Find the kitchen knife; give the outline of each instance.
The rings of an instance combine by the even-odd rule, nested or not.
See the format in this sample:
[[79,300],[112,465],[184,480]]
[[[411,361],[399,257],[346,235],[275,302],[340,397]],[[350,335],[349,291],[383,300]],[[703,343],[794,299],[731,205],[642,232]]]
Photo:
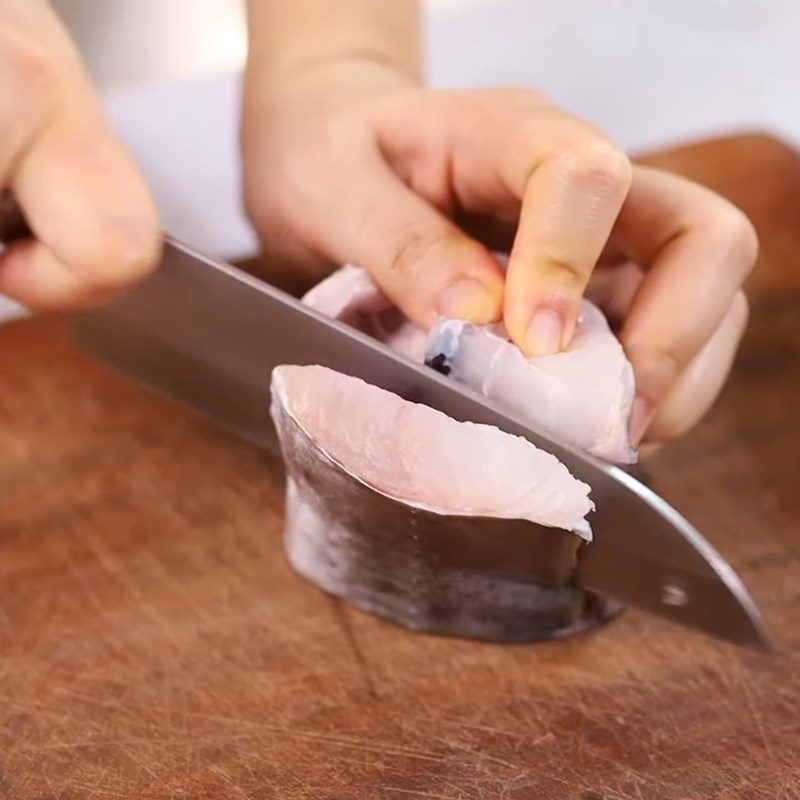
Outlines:
[[595,540],[580,551],[576,575],[579,584],[711,635],[740,644],[768,648],[770,640],[758,608],[732,568],[684,518],[657,495],[616,466],[608,465],[540,435],[491,401],[427,368],[411,361],[348,326],[319,314],[285,293],[229,265],[207,257],[168,237],[161,266],[145,283],[103,307],[73,317],[73,339],[82,350],[155,389],[186,404],[258,446],[275,448],[276,440],[268,412],[268,387],[271,370],[279,364],[320,364],[392,391],[408,400],[429,405],[458,420],[488,424],[524,438],[557,456],[576,477],[590,485],[597,510],[591,517]]

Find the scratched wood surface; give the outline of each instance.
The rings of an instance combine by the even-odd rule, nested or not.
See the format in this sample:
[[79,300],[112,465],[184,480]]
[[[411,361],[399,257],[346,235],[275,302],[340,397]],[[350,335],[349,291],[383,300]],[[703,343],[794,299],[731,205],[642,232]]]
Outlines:
[[752,281],[753,321],[724,397],[695,435],[667,449],[647,467],[652,486],[686,512],[731,560],[759,601],[784,651],[771,656],[735,649],[633,611],[593,634],[540,646],[498,646],[408,633],[342,605],[293,575],[281,555],[281,464],[73,353],[60,320],[32,320],[0,328],[0,798],[257,798],[351,800],[434,798],[545,800],[800,798],[800,280],[800,166],[795,155],[770,139],[750,138],[695,147],[657,160],[698,176],[734,196],[753,214],[766,241],[760,272]]

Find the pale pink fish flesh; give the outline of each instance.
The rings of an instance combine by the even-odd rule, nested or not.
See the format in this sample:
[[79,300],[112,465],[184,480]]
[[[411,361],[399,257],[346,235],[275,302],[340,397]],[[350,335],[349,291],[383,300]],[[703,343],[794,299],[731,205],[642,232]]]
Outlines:
[[511,409],[542,434],[601,458],[618,463],[634,463],[637,455],[629,439],[629,422],[635,391],[633,369],[600,310],[587,301],[582,302],[576,332],[568,350],[557,355],[528,359],[506,337],[502,326],[475,326],[459,320],[440,319],[426,338],[425,333],[402,315],[381,292],[364,269],[347,265],[313,288],[303,299],[306,303],[369,334],[417,361],[427,360],[434,367]]
[[559,460],[520,437],[510,435],[490,426],[456,421],[427,406],[406,401],[395,394],[320,366],[282,366],[273,371],[272,386],[273,415],[280,433],[281,412],[291,416],[319,448],[346,471],[379,492],[406,503],[442,515],[464,515],[528,520],[537,524],[570,530],[589,540],[592,532],[584,517],[594,507],[588,497],[590,487],[574,478]]
[[588,301],[582,301],[575,334],[568,350],[558,354],[528,359],[508,338],[502,325],[478,326],[460,320],[440,319],[428,335],[426,362],[444,373],[503,405],[537,430],[551,438],[612,462],[631,463],[636,462],[636,452],[630,442],[629,424],[635,389],[633,370],[601,311]]

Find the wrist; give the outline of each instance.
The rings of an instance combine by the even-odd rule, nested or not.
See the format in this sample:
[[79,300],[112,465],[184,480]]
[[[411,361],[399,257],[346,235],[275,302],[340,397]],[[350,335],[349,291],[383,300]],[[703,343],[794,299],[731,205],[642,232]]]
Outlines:
[[359,61],[383,65],[417,83],[422,77],[420,8],[417,0],[269,0],[248,0],[249,67],[254,73],[280,76],[286,73],[292,74],[317,64]]
[[255,57],[248,59],[246,71],[246,83],[249,89],[278,90],[288,87],[317,86],[338,86],[355,88],[366,84],[376,88],[393,89],[412,88],[420,85],[420,79],[415,70],[398,58],[378,49],[352,47],[338,51],[323,49],[317,50],[295,51],[281,55],[274,55],[267,59]]

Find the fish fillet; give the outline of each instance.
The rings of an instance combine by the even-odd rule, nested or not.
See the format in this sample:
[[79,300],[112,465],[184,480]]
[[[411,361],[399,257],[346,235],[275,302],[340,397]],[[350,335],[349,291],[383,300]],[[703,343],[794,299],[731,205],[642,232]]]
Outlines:
[[443,515],[463,515],[509,519],[523,519],[543,525],[572,531],[588,540],[592,533],[584,516],[594,507],[588,497],[590,487],[573,477],[559,460],[522,438],[509,435],[492,426],[458,422],[429,407],[407,401],[387,391],[320,366],[280,366],[272,374],[272,412],[280,437],[286,436],[286,416],[296,422],[322,454],[336,462],[343,470],[381,493],[415,507]]
[[508,339],[501,325],[476,326],[464,321],[440,318],[428,335],[400,314],[363,269],[346,265],[310,291],[303,301],[325,314],[348,323],[419,362],[424,360],[449,376],[505,406],[543,434],[601,458],[618,463],[634,463],[637,455],[629,439],[629,422],[635,391],[633,370],[601,311],[588,301],[581,302],[575,336],[568,349],[560,354],[529,359]]
[[[608,621],[621,611],[621,605],[580,588],[573,579],[582,539],[591,539],[589,486],[576,479],[555,456],[492,426],[456,421],[436,410],[320,366],[283,365],[272,371],[272,410],[287,468],[285,551],[295,570],[323,589],[365,610],[413,629],[498,641],[532,641],[570,635]],[[374,337],[420,363],[426,359],[441,370],[504,403],[540,430],[607,458],[630,460],[627,425],[633,389],[632,372],[600,312],[588,304],[582,307],[578,331],[568,353],[530,362],[506,339],[500,326],[479,327],[443,318],[428,335],[401,314],[361,268],[344,267],[305,296],[307,304]]]
[[[587,487],[572,479],[561,465],[526,442],[489,427],[457,423],[424,406],[417,406],[362,382],[319,367],[280,367],[274,371],[272,410],[285,460],[287,484],[284,542],[287,557],[296,572],[324,590],[368,612],[414,630],[501,642],[529,642],[569,636],[607,622],[622,611],[620,604],[582,589],[574,581],[575,566],[584,541],[578,536],[524,519],[480,516],[484,514],[526,515],[588,533],[579,517],[588,508]],[[480,448],[481,468],[476,464],[475,447]],[[484,486],[487,477],[501,486]],[[493,454],[487,466],[485,448]]]
[[575,336],[566,352],[528,359],[508,338],[502,325],[478,326],[460,320],[440,319],[428,335],[426,361],[458,381],[495,400],[545,435],[612,462],[631,463],[636,462],[636,453],[629,439],[629,422],[635,391],[633,370],[601,311],[586,300],[580,306]]

